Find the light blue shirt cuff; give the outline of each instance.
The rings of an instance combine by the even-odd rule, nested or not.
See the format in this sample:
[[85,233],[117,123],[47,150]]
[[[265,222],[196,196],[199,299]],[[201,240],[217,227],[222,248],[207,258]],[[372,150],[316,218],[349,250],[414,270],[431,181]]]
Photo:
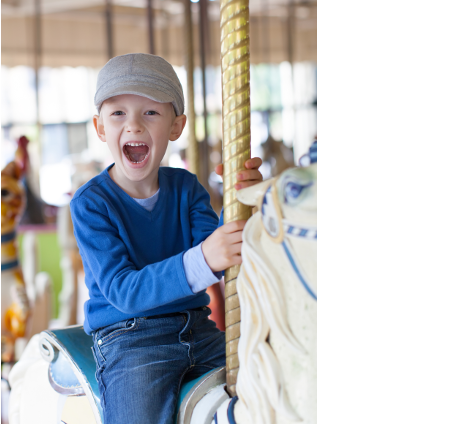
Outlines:
[[219,282],[222,277],[222,273],[220,272],[213,273],[205,260],[202,250],[202,242],[200,244],[186,251],[183,256],[183,263],[184,269],[188,283],[193,293],[197,293],[218,282]]

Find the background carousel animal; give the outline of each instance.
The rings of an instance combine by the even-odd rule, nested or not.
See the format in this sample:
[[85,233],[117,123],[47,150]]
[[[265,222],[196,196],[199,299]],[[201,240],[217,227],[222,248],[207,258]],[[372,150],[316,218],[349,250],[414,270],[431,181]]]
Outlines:
[[1,339],[1,356],[2,362],[12,362],[14,358],[14,346],[17,339],[25,336],[27,322],[30,312],[30,307],[26,287],[21,269],[19,265],[16,241],[16,227],[25,206],[25,195],[24,188],[20,180],[24,170],[23,154],[18,153],[14,161],[8,164],[1,173],[1,274],[2,278],[1,285],[2,300]]
[[[48,327],[51,313],[51,291],[52,281],[50,275],[45,272],[38,272],[38,256],[36,234],[32,231],[23,232],[22,247],[22,266],[19,265],[19,254],[16,239],[16,230],[19,222],[23,223],[23,214],[32,195],[31,189],[25,190],[22,182],[26,180],[30,166],[27,148],[29,140],[23,135],[17,142],[18,146],[14,159],[1,171],[1,224],[2,248],[1,252],[2,294],[2,363],[17,360],[21,354],[30,336],[39,332]],[[27,222],[31,222],[32,211],[30,208]],[[6,368],[2,367],[2,376],[6,375]],[[37,201],[32,199],[36,206]]]

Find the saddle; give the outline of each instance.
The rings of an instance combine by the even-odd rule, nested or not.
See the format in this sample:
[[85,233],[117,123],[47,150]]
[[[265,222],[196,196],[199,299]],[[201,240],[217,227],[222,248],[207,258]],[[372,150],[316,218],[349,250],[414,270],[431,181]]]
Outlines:
[[[100,402],[100,395],[97,382],[95,378],[96,364],[91,350],[93,343],[91,336],[85,333],[82,326],[71,326],[63,329],[44,330],[40,335],[39,346],[42,357],[49,363],[48,376],[50,384],[57,393],[70,396],[87,396],[90,405],[97,424],[104,424],[103,412]],[[211,389],[225,383],[225,367],[221,367],[207,373],[196,379],[183,383],[180,391],[177,412],[174,419],[175,424],[186,424],[190,422],[192,411],[199,400]]]

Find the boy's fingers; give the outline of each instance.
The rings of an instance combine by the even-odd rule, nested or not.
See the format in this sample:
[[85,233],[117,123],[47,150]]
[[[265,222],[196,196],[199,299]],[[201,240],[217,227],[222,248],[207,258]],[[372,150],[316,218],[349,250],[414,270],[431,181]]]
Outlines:
[[242,243],[239,243],[232,245],[231,250],[231,252],[230,250],[232,256],[237,255],[239,255],[241,253]]
[[225,233],[232,233],[238,231],[243,230],[244,227],[247,221],[245,220],[239,220],[237,221],[233,221],[229,223],[224,224],[221,228],[223,228]]
[[221,176],[223,175],[223,164],[218,164],[215,168],[215,173]]
[[236,183],[234,187],[236,190],[240,190],[249,187],[258,183],[258,181],[245,181],[247,182]]
[[235,231],[237,232],[229,233],[226,237],[226,239],[228,243],[232,246],[236,244],[241,244],[242,242],[242,237],[243,231]]
[[255,157],[255,158],[248,159],[245,163],[245,168],[249,169],[258,168],[262,165],[262,161],[259,157]]
[[253,180],[257,182],[263,180],[263,177],[261,173],[256,169],[252,169],[250,170],[242,171],[237,174],[237,179],[238,181],[242,181]]

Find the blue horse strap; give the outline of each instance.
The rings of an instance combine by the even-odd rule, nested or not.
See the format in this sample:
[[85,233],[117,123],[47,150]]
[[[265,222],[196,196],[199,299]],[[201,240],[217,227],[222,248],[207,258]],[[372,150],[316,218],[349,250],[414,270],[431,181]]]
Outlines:
[[309,164],[317,163],[317,140],[315,140],[310,147],[308,152],[303,155],[299,160],[299,164],[301,167],[305,167],[311,165]]
[[317,229],[299,227],[294,225],[288,224],[284,219],[283,221],[283,230],[286,235],[290,235],[292,236],[305,238],[309,240],[317,240]]
[[305,280],[302,275],[296,264],[288,247],[285,241],[283,241],[282,245],[289,260],[291,264],[299,279],[307,291],[313,299],[317,301],[317,297],[316,295]]
[[6,243],[15,239],[16,235],[16,231],[12,231],[12,232],[2,235],[1,236],[1,244]]
[[310,147],[309,152],[310,162],[313,163],[317,163],[317,140],[315,140]]
[[235,418],[234,415],[234,406],[238,399],[238,396],[234,396],[228,406],[227,413],[229,424],[236,424]]
[[12,269],[19,266],[19,264],[18,260],[15,260],[10,262],[4,263],[1,264],[1,271],[4,271]]

